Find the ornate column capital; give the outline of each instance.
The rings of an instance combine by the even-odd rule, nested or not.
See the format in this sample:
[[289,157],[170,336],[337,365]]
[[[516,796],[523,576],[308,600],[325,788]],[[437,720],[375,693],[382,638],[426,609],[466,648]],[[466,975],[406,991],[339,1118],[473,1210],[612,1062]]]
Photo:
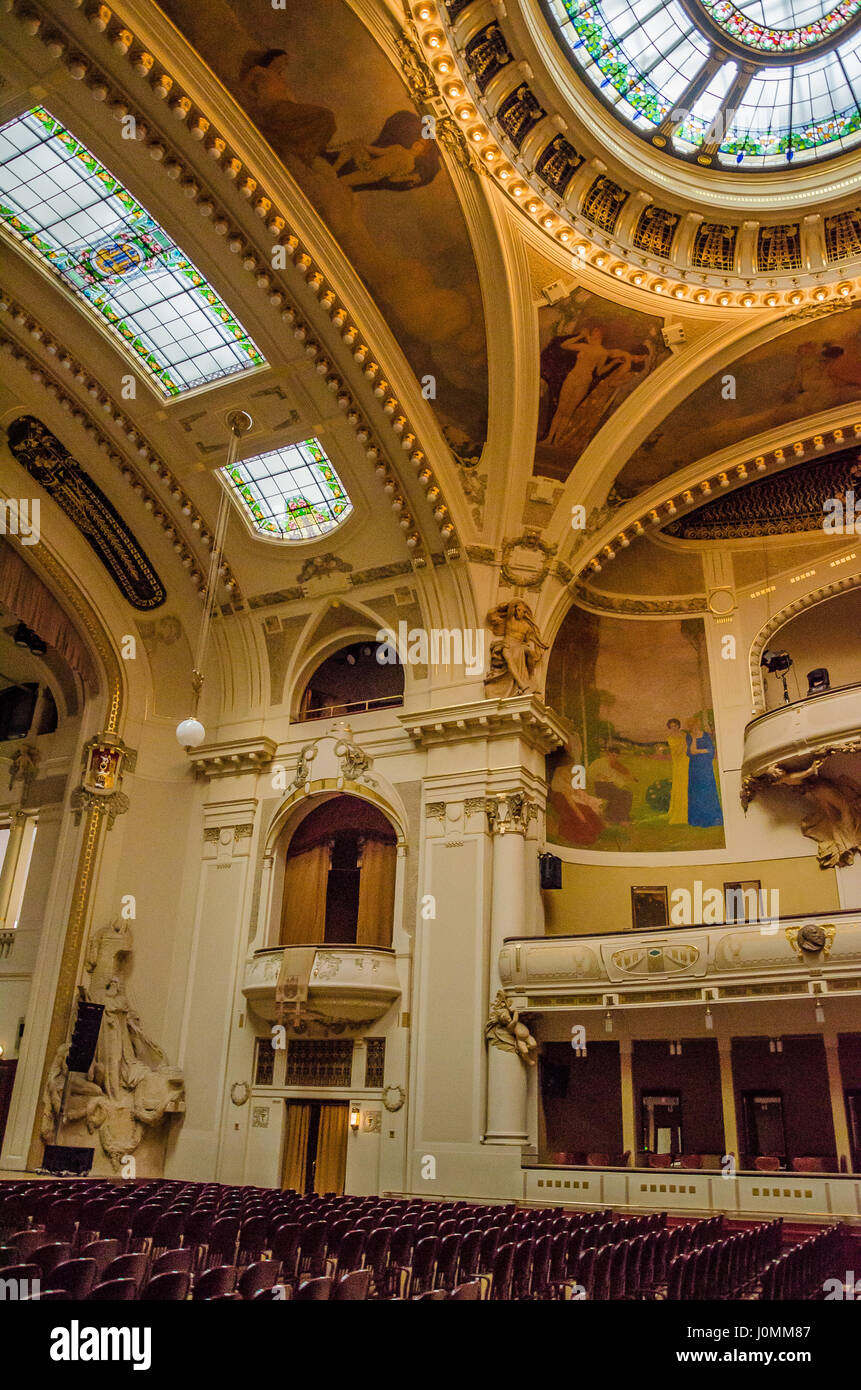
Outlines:
[[521,789],[509,792],[492,794],[487,799],[485,808],[487,815],[490,834],[501,835],[508,833],[526,834],[530,821],[538,817],[538,805]]

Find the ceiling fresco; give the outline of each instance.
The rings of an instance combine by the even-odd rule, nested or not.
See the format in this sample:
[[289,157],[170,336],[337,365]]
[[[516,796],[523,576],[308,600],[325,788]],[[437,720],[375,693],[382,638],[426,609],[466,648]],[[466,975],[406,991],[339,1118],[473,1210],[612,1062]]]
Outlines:
[[617,477],[609,500],[619,503],[636,497],[678,470],[748,437],[861,398],[861,307],[803,322],[799,327],[751,351],[719,369],[674,409],[634,452]]
[[658,364],[670,355],[661,336],[662,319],[612,302],[579,288],[555,304],[539,310],[540,364],[539,408],[534,473],[565,480],[590,441],[630,395],[639,388]]
[[484,319],[478,275],[460,206],[435,140],[422,138],[422,123],[405,85],[376,43],[342,0],[288,0],[277,10],[266,0],[163,0],[162,7],[244,108],[328,226],[390,322],[415,373],[432,402],[451,447],[464,463],[477,462],[487,427],[487,369]]

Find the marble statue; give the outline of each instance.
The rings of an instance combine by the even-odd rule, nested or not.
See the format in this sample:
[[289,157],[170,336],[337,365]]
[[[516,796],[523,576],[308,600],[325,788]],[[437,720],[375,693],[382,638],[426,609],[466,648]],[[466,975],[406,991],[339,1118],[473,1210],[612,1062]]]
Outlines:
[[[152,1142],[155,1132],[164,1128],[165,1116],[185,1110],[184,1080],[181,1072],[171,1067],[163,1050],[146,1035],[125,991],[133,944],[130,926],[116,920],[91,937],[84,967],[88,980],[82,989],[85,1000],[105,1006],[94,1058],[86,1077],[73,1072],[68,1091],[60,1143],[86,1142],[83,1134],[98,1134],[100,1145],[111,1171],[120,1171],[127,1159],[142,1147],[146,1148],[146,1167],[159,1166],[157,1154],[162,1145]],[[46,1143],[53,1142],[65,1080],[67,1043],[58,1050],[50,1070],[43,1099],[42,1138]],[[158,1174],[142,1173],[136,1164],[137,1176]]]

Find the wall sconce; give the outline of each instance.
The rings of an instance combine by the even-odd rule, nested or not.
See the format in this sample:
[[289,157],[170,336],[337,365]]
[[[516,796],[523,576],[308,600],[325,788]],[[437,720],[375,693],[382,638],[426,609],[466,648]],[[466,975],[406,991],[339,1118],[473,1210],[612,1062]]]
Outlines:
[[712,1031],[714,1026],[714,1019],[710,1007],[707,1007],[704,1021],[706,1030]]
[[771,1053],[783,1053],[783,1044],[781,1038],[771,1038],[769,1041],[769,1049]]
[[679,1056],[682,1054],[682,1045],[681,1041],[670,1041],[669,1048],[670,1055]]
[[824,1009],[821,1003],[817,1001],[815,1009],[815,1021],[818,1023],[824,1023],[825,1017]]
[[361,1117],[361,1109],[358,1103],[351,1102],[350,1107],[350,1113],[349,1122],[351,1130],[355,1133],[359,1129]]
[[604,1024],[605,1032],[612,1033],[613,1029],[613,1017],[611,1012],[607,1010],[604,1016]]

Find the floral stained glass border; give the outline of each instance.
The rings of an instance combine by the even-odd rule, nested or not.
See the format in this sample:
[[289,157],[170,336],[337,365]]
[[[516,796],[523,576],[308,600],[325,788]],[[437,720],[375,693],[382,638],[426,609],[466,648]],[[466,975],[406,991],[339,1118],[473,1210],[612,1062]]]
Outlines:
[[219,470],[248,517],[254,529],[264,536],[289,542],[315,539],[335,529],[344,522],[353,510],[351,501],[333,465],[317,440],[312,438],[265,453]]

